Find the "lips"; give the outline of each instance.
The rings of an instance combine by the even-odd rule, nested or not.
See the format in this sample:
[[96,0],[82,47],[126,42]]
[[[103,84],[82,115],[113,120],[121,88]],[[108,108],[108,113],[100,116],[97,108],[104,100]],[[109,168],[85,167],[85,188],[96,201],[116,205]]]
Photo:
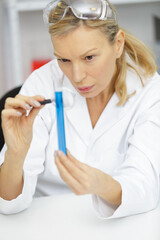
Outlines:
[[94,86],[93,84],[92,86],[78,87],[76,88],[80,91],[83,92],[87,92],[91,90]]

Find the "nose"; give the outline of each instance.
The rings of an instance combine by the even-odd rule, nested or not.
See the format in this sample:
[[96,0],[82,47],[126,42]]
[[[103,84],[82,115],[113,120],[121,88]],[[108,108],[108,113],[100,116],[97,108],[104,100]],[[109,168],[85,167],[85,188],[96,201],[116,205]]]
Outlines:
[[78,64],[73,64],[72,75],[74,82],[78,82],[77,83],[82,81],[86,76],[85,68],[84,65],[80,64],[76,63]]

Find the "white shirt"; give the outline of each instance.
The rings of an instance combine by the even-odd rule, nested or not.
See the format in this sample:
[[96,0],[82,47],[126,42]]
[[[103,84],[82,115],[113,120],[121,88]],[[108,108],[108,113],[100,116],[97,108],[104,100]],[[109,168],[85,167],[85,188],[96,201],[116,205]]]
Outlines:
[[[128,70],[126,78],[128,94],[130,94],[136,90],[136,94],[129,99],[123,106],[116,106],[119,100],[115,92],[100,117],[93,130],[86,102],[86,101],[73,87],[67,77],[64,78],[63,85],[63,89],[69,89],[69,91],[64,90],[64,97],[65,101],[74,102],[73,106],[64,109],[66,141],[66,146],[74,157],[80,161],[99,169],[109,174],[121,184],[122,190],[122,204],[117,208],[109,204],[99,197],[94,195],[92,197],[93,205],[99,217],[106,218],[113,218],[127,216],[152,210],[156,207],[159,199],[160,146],[160,77],[157,72],[152,78],[148,80],[145,87],[143,87],[139,78],[133,70]],[[60,177],[54,161],[54,151],[58,149],[57,133],[55,109],[55,104],[47,104],[39,113],[34,122],[33,139],[23,167],[24,183],[22,194],[12,201],[7,201],[1,198],[0,201],[0,213],[10,214],[18,212],[27,208],[32,201],[33,196],[41,196],[61,194],[72,192]],[[39,94],[47,98],[52,98],[54,95],[56,81],[62,78],[62,73],[55,59],[49,63],[32,73],[30,77],[25,82],[21,91],[22,95],[33,96]],[[5,145],[0,154],[0,165],[4,162]]]

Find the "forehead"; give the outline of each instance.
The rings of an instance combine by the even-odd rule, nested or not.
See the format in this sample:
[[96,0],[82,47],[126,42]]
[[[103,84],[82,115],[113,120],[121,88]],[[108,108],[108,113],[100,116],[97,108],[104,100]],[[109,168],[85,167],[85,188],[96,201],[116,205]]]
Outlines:
[[105,34],[103,33],[98,29],[93,29],[83,25],[70,32],[63,35],[57,36],[51,36],[53,45],[55,52],[59,53],[60,54],[66,54],[74,52],[81,54],[83,52],[88,51],[88,49],[97,48],[99,49],[105,47],[110,47],[110,45]]

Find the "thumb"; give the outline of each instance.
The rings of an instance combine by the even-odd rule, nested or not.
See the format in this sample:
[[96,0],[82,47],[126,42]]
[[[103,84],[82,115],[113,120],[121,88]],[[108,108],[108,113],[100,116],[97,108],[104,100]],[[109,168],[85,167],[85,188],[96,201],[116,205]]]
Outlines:
[[42,106],[41,106],[37,108],[35,108],[33,107],[29,114],[30,123],[32,126],[36,117],[40,111],[44,106],[43,104]]

